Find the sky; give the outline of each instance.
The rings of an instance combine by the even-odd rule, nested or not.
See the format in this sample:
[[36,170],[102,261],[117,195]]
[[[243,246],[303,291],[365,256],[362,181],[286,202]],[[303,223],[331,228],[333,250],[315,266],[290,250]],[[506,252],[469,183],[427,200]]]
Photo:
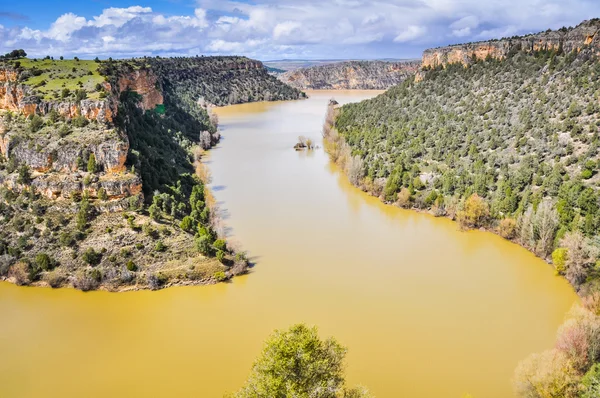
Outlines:
[[600,0],[292,0],[83,0],[75,1],[53,0],[14,0],[0,3],[0,54],[22,47],[31,57],[54,56],[89,58],[120,58],[140,56],[242,55],[263,60],[286,59],[346,59],[419,58],[424,49],[443,45],[505,37],[576,25],[584,20],[600,16]]

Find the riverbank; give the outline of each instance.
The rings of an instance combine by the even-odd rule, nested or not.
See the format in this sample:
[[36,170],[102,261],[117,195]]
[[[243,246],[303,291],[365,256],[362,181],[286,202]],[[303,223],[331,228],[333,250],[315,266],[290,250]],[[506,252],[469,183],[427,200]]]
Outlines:
[[[189,151],[194,158],[195,177],[186,179],[190,182],[189,206],[201,209],[194,217],[201,217],[209,231],[211,243],[200,245],[200,236],[192,233],[193,219],[186,217],[181,221],[174,216],[168,201],[174,202],[172,197],[159,196],[148,209],[138,206],[117,212],[99,212],[95,207],[104,204],[83,200],[77,211],[77,220],[85,213],[88,222],[79,233],[83,238],[90,237],[83,243],[79,235],[67,233],[64,219],[75,211],[70,208],[58,208],[53,202],[40,200],[36,206],[45,209],[46,222],[35,221],[42,228],[38,235],[51,238],[56,225],[63,225],[62,233],[59,237],[61,246],[58,250],[41,252],[29,259],[22,260],[9,267],[5,264],[7,256],[0,256],[0,280],[22,286],[61,288],[72,288],[84,291],[98,290],[112,292],[122,292],[142,290],[156,290],[178,286],[202,286],[225,282],[248,271],[249,265],[246,255],[227,241],[221,218],[208,184],[209,177],[202,162],[204,151],[197,146]],[[74,259],[83,258],[85,266],[78,266]],[[216,134],[211,146],[218,142],[219,135]]]
[[[368,181],[364,174],[364,165],[359,157],[351,155],[352,150],[345,140],[335,129],[335,121],[339,114],[338,103],[333,99],[329,102],[323,129],[324,148],[331,160],[345,176],[354,187],[378,199],[384,204],[431,215],[435,217],[443,217],[454,221],[463,230],[475,229],[494,234],[529,251],[553,267],[558,274],[559,272],[553,263],[551,256],[540,255],[540,253],[532,248],[522,244],[516,237],[517,220],[506,218],[502,220],[494,220],[486,216],[474,221],[466,216],[461,217],[465,212],[465,204],[468,200],[461,203],[457,202],[448,204],[443,203],[444,197],[436,196],[428,207],[422,207],[412,206],[411,193],[407,190],[402,190],[398,195],[398,200],[394,202],[386,201],[383,192],[386,180]],[[473,199],[477,202],[474,206],[486,206],[485,209],[476,209],[476,211],[484,211],[489,212],[487,205],[482,199],[475,195]],[[582,297],[587,296],[586,292],[573,286],[576,292]],[[502,223],[506,220],[510,220],[510,226]]]

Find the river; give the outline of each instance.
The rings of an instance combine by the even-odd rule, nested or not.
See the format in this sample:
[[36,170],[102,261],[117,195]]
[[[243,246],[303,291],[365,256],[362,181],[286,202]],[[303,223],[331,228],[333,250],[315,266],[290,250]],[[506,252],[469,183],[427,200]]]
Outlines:
[[476,231],[462,232],[449,220],[387,206],[353,188],[320,149],[301,153],[291,149],[300,134],[320,143],[320,130],[330,96],[343,103],[374,96],[375,92],[311,92],[305,101],[237,105],[218,109],[224,139],[206,160],[213,176],[212,186],[232,239],[241,242],[256,263],[251,273],[230,283],[204,287],[178,287],[155,292],[106,293],[19,287],[0,282],[0,397],[88,397],[179,396],[218,397],[241,386],[266,337],[275,329],[302,322],[318,326],[322,336],[334,336],[349,349],[347,372],[349,385],[364,384],[378,397],[461,397],[469,392],[475,398],[503,398],[513,395],[510,380],[517,362],[529,354],[552,347],[557,328],[577,298],[570,286],[547,265],[529,252],[490,233]]

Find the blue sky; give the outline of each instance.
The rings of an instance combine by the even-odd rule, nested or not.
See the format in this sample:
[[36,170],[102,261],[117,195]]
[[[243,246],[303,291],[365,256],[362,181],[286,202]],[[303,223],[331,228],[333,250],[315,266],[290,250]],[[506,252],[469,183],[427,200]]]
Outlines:
[[600,17],[600,0],[194,0],[143,0],[41,1],[21,0],[4,2],[0,7],[0,54],[22,47],[32,56],[79,56],[84,58],[153,55],[239,54],[261,59],[374,58],[417,58],[425,48],[448,44],[497,38],[575,25],[586,19]]

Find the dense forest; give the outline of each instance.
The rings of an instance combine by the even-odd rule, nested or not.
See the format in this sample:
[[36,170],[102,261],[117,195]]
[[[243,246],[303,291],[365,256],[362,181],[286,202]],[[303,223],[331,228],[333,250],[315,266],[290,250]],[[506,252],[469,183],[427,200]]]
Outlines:
[[518,394],[528,397],[565,396],[596,396],[600,382],[600,337],[600,295],[600,237],[597,230],[600,223],[599,189],[600,63],[590,48],[564,54],[560,51],[513,52],[505,59],[473,59],[471,65],[451,64],[423,72],[424,81],[409,80],[370,100],[337,108],[331,105],[324,132],[326,148],[334,161],[343,166],[352,183],[387,202],[403,207],[428,210],[437,216],[447,216],[457,220],[463,228],[486,228],[520,244],[553,263],[557,273],[565,276],[585,300],[585,308],[572,314],[561,330],[554,350],[526,359],[517,370],[515,381]]

